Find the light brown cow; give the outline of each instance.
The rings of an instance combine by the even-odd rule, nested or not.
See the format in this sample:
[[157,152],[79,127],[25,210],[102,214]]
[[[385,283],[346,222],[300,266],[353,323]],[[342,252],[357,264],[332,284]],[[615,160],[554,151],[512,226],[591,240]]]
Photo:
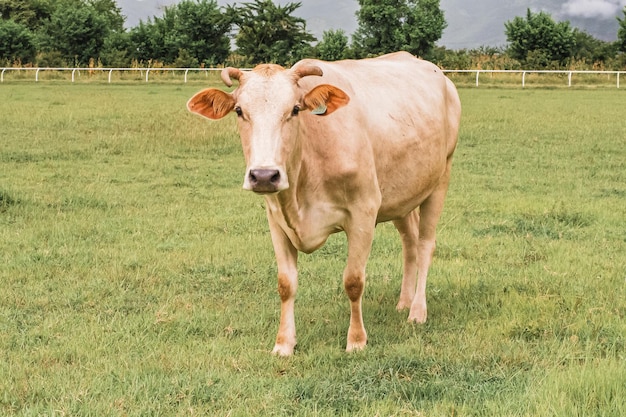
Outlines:
[[297,286],[297,251],[310,253],[322,246],[330,234],[341,231],[347,234],[348,257],[342,280],[351,305],[351,315],[347,338],[347,352],[362,349],[366,344],[367,337],[362,318],[361,302],[365,281],[365,270],[377,222],[392,221],[400,233],[403,246],[403,279],[397,310],[410,308],[409,322],[424,323],[427,316],[425,289],[427,275],[435,246],[435,229],[442,210],[450,176],[452,156],[456,145],[461,111],[460,101],[454,86],[435,65],[416,58],[407,53],[400,52],[371,59],[328,62],[307,59],[299,62],[289,69],[270,64],[258,66],[248,73],[229,67],[222,71],[222,78],[229,87],[236,78],[240,86],[230,94],[214,88],[203,90],[189,100],[187,109],[210,119],[220,119],[232,111],[236,113],[247,167],[242,188],[265,195],[267,216],[278,267],[278,290],[281,300],[280,322],[273,354],[292,355],[296,342],[294,304]]

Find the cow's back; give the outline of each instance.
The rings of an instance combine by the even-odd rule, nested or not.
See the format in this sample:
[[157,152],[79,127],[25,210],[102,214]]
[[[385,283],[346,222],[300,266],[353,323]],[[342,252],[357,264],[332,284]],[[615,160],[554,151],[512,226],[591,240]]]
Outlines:
[[361,164],[360,169],[374,169],[383,201],[379,213],[379,222],[404,216],[422,202],[437,185],[455,148],[460,116],[460,102],[454,86],[434,64],[418,59],[407,53],[401,52],[371,59],[330,62],[307,60],[303,62],[319,66],[325,74],[321,77],[308,77],[300,81],[308,88],[318,84],[332,84],[344,90],[350,97],[349,105],[323,120],[319,132],[327,131],[331,137],[327,146],[339,146],[342,154],[353,152],[359,156],[354,159]]

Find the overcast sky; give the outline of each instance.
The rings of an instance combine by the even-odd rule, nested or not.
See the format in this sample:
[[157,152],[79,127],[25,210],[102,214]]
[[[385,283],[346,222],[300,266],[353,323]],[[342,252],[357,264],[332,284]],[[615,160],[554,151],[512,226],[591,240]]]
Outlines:
[[[505,46],[504,23],[518,16],[524,16],[528,8],[534,11],[545,11],[551,14],[555,20],[570,20],[573,26],[580,28],[601,39],[609,41],[616,40],[618,24],[615,16],[623,17],[622,11],[626,4],[626,0],[444,0],[440,0],[441,7],[444,11],[448,26],[438,44],[452,49],[471,48],[482,46]],[[357,0],[299,0],[303,4],[293,14],[306,19],[307,29],[321,41],[323,31],[331,29],[342,29],[350,36],[357,28],[355,13],[359,7]],[[126,27],[136,26],[140,19],[145,21],[149,17],[162,15],[163,7],[176,3],[178,0],[116,0],[127,18]],[[242,3],[249,0],[218,0],[219,5]],[[277,4],[294,3],[298,0],[273,0]]]
[[609,18],[620,15],[620,11],[626,6],[626,0],[568,0],[563,4],[562,9],[564,13],[573,16],[592,18]]

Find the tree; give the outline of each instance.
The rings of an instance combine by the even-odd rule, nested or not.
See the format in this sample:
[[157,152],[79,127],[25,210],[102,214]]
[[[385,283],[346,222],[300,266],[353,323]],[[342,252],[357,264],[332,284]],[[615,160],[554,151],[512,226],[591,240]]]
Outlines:
[[42,29],[41,45],[46,52],[58,51],[66,62],[73,64],[86,65],[91,58],[98,58],[109,32],[108,20],[90,4],[80,0],[62,0],[57,3],[56,8]]
[[606,63],[615,57],[617,53],[617,44],[614,42],[608,42],[597,39],[585,31],[574,29],[575,45],[572,55],[575,59],[584,61],[591,64],[602,63]]
[[34,35],[26,25],[14,21],[10,19],[5,21],[3,18],[0,22],[0,61],[6,61],[10,64],[16,62],[29,62],[34,59],[36,52],[36,48],[34,44]]
[[269,62],[285,65],[291,64],[307,55],[311,49],[310,43],[317,39],[306,31],[306,23],[304,19],[292,16],[292,13],[300,7],[301,3],[289,3],[282,7],[276,5],[270,0],[255,0],[254,2],[243,3],[243,7],[229,6],[227,13],[231,20],[239,29],[235,38],[238,53],[246,58],[249,64],[255,64]]
[[433,49],[435,42],[441,38],[443,31],[447,26],[445,19],[444,13],[439,6],[439,0],[419,0],[414,2],[410,8],[406,20],[403,25],[405,45],[400,49],[408,51],[418,56],[423,56],[429,53]]
[[149,19],[146,23],[140,22],[138,26],[131,30],[130,37],[133,47],[132,56],[139,61],[158,60],[162,62],[184,64],[189,65],[201,63],[208,65],[212,65],[224,62],[230,52],[230,42],[228,36],[231,24],[227,17],[220,11],[215,0],[183,0],[182,2],[166,8],[162,17],[155,17],[154,20]]
[[51,15],[54,9],[53,0],[0,0],[0,17],[5,20],[11,19],[16,22],[24,25],[32,31],[38,29]]
[[376,55],[402,50],[421,56],[427,54],[434,46],[436,41],[441,38],[443,31],[447,25],[445,19],[443,11],[440,9],[439,0],[359,0],[360,9],[356,12],[359,26],[353,38],[359,56]]
[[328,31],[324,31],[322,41],[317,46],[317,54],[320,59],[331,61],[339,60],[346,58],[346,54],[348,47],[348,38],[343,30],[330,30]]
[[505,23],[505,31],[509,45],[508,51],[511,56],[524,64],[528,64],[533,67],[548,67],[553,61],[562,66],[568,58],[572,57],[576,43],[575,34],[568,21],[556,23],[549,14],[545,12],[532,13],[528,8],[526,18],[516,17],[511,21]]
[[91,58],[96,59],[108,48],[108,56],[123,55],[124,52],[111,50],[118,42],[110,42],[108,38],[114,35],[120,39],[125,32],[124,25],[125,18],[114,0],[0,0],[0,15],[3,20],[11,20],[27,28],[30,32],[29,43],[37,51],[33,52],[24,42],[19,42],[15,39],[8,45],[14,49],[21,44],[25,49],[18,54],[32,63],[37,52],[41,52],[38,58],[45,65],[87,64]]
[[100,56],[101,61],[104,66],[113,67],[128,67],[131,63],[131,45],[129,32],[124,31],[122,32],[113,32],[109,34],[106,39],[102,50]]
[[116,5],[116,0],[88,0],[88,4],[94,9],[96,13],[106,20],[108,29],[111,32],[119,33],[124,32],[124,27],[125,17],[122,13],[120,8]]
[[129,34],[131,48],[130,49],[131,58],[140,62],[147,62],[151,60],[158,60],[163,61],[170,58],[166,56],[164,45],[164,41],[163,31],[159,29],[163,25],[162,20],[155,18],[154,23],[150,17],[146,22],[140,21],[136,27],[132,28]]
[[231,23],[221,12],[215,0],[184,0],[176,6],[176,19],[174,23],[174,29],[178,43],[178,56],[187,54],[191,60],[196,60],[207,65],[213,65],[224,62],[230,53],[230,41],[227,35],[230,31]]
[[107,34],[99,53],[99,57],[103,65],[113,67],[123,67],[130,65],[129,50],[130,46],[129,41],[129,36],[124,27],[124,23],[126,19],[117,5],[115,0],[88,0],[88,4],[90,4],[98,14],[104,18],[107,23]]
[[619,51],[626,53],[626,7],[624,7],[623,12],[624,18],[619,19],[621,18],[618,17],[617,19],[619,23],[618,36],[618,40],[617,42]]
[[372,55],[377,55],[397,50],[401,42],[401,21],[407,14],[407,4],[406,0],[387,0],[383,1],[375,0],[359,0],[360,9],[357,12],[357,18],[359,26],[353,37],[356,49],[361,56]]

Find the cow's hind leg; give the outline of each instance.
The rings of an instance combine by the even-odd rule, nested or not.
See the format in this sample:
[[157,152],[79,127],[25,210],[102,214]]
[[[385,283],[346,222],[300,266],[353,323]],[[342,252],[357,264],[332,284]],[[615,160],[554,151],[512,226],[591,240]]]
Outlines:
[[[426,287],[428,273],[436,246],[436,227],[443,209],[446,194],[448,186],[451,161],[448,161],[446,173],[437,188],[419,207],[405,218],[394,222],[402,237],[403,245],[403,257],[404,265],[401,295],[397,308],[402,309],[410,307],[408,321],[418,323],[424,323],[427,318]],[[415,274],[417,270],[417,285],[415,285]]]
[[419,227],[419,208],[410,213],[405,218],[393,221],[394,225],[400,234],[402,242],[403,266],[403,276],[401,288],[400,298],[396,308],[399,311],[410,308],[415,295],[418,264],[418,249]]

